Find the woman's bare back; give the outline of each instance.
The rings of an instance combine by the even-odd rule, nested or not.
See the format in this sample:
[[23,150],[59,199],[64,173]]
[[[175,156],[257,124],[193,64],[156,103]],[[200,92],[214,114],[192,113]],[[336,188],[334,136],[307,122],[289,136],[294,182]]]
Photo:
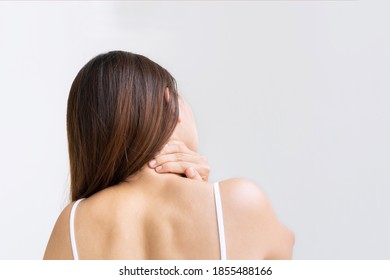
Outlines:
[[[80,259],[220,259],[220,248],[213,185],[184,178],[170,174],[157,174],[148,172],[140,179],[120,184],[97,193],[80,203],[75,214],[75,231],[77,250]],[[278,222],[269,204],[257,187],[248,181],[240,179],[232,179],[220,182],[220,189],[224,221],[227,255],[227,259],[265,259],[290,258],[294,239],[292,234]],[[72,203],[63,210],[55,226],[45,254],[45,259],[73,259],[69,231],[69,219]]]

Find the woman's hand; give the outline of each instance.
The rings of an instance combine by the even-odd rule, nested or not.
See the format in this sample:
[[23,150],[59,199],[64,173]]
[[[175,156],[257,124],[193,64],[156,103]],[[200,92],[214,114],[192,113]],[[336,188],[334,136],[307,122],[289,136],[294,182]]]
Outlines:
[[183,142],[176,140],[170,140],[164,147],[160,152],[153,160],[149,162],[149,167],[153,168],[156,172],[161,173],[169,173],[184,174],[187,178],[194,179],[200,181],[208,181],[208,177],[210,172],[210,168],[206,158],[189,149]]

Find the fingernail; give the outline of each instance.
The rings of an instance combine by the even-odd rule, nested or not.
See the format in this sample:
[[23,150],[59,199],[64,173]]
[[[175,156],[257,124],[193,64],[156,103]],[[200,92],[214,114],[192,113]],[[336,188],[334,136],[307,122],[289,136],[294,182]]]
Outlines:
[[159,171],[162,169],[162,166],[157,166],[159,167],[155,167],[157,168],[154,170]]
[[152,160],[153,161],[150,161],[149,165],[151,166],[149,167],[154,167],[156,164],[157,163],[156,160]]

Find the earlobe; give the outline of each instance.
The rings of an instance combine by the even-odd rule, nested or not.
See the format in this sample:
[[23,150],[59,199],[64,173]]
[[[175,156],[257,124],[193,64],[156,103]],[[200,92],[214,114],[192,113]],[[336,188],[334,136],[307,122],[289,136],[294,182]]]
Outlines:
[[[166,87],[164,93],[164,97],[166,102],[169,103],[170,96],[169,89],[170,88]],[[177,123],[179,123],[177,124],[181,123],[181,118],[179,114],[178,121]]]
[[182,110],[182,105],[183,107],[182,102],[182,100],[180,96],[179,96],[178,100],[179,108],[179,114],[177,124],[178,122],[178,124],[182,122],[181,116]]
[[168,103],[169,103],[170,96],[169,92],[169,88],[167,86],[164,92],[165,101]]

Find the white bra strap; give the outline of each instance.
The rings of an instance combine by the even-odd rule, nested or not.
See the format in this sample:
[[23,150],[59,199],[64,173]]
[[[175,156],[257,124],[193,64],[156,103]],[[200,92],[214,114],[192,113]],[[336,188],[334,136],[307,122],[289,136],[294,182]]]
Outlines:
[[75,237],[74,226],[74,222],[75,212],[79,203],[84,199],[79,199],[73,204],[70,215],[70,236],[72,251],[74,260],[78,260],[78,256],[76,242]]
[[219,237],[220,249],[220,254],[221,260],[227,260],[226,253],[225,235],[224,228],[223,217],[221,200],[218,181],[217,183],[214,183],[214,193],[216,209],[218,228]]

